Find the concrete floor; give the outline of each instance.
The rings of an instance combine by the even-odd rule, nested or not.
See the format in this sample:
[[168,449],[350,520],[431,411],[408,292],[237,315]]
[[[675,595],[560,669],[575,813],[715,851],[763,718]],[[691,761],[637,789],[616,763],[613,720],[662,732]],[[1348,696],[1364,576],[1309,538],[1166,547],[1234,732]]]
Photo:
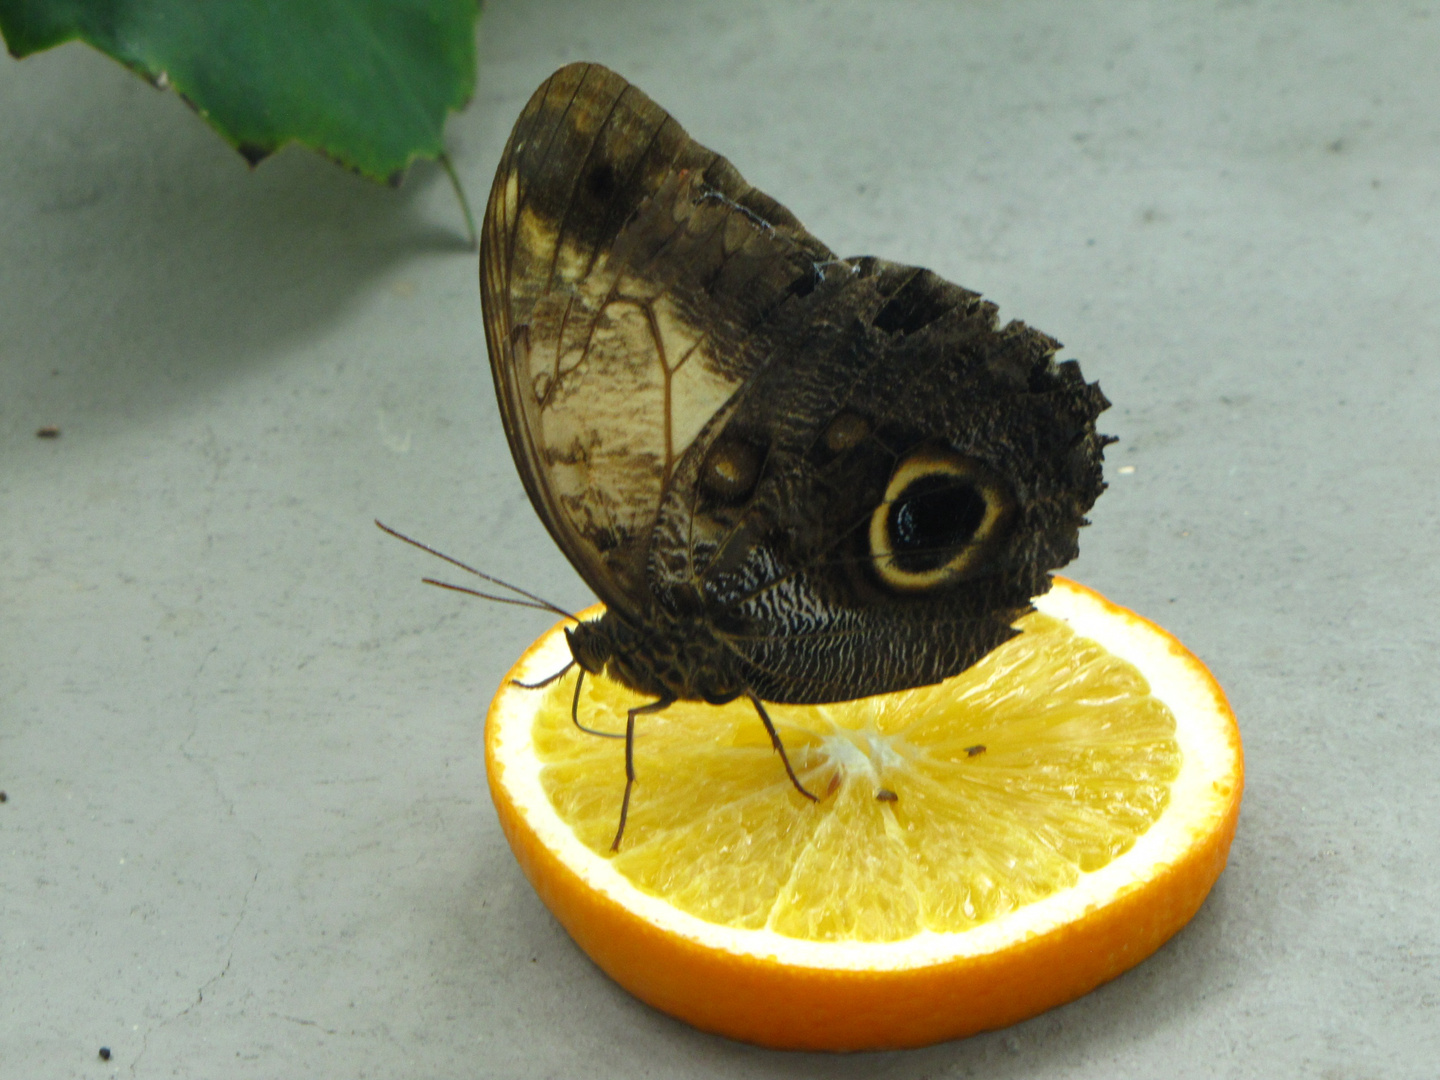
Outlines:
[[532,514],[505,449],[486,365],[473,257],[442,174],[422,164],[398,192],[367,184],[300,150],[250,171],[182,105],[77,44],[0,70],[0,789],[0,1077],[41,1077],[1067,1077],[1435,1077],[1440,1053],[1440,627],[1440,369],[1440,7],[1433,3],[681,3],[494,0],[482,20],[479,91],[448,131],[471,198],[481,204],[510,123],[534,86],[562,61],[597,58],[631,77],[837,249],[929,265],[1060,338],[1113,399],[1110,482],[1070,573],[1175,630],[1212,668],[1231,694],[1246,739],[1249,785],[1229,868],[1196,920],[1150,961],[1078,1002],[1011,1029],[921,1051],[842,1058],[775,1054],[699,1034],[637,1003],[589,964],[546,913],[510,857],[485,791],[480,745],[485,705],[507,665],[549,621],[420,587],[433,564],[374,530],[375,516],[572,606],[588,595]]

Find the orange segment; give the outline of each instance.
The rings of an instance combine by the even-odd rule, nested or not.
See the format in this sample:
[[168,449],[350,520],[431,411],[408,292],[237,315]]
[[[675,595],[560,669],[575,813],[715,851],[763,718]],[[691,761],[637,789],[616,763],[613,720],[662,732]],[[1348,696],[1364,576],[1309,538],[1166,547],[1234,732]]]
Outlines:
[[[968,671],[937,686],[834,705],[770,708],[801,781],[823,799],[814,805],[794,791],[751,706],[683,703],[637,720],[635,789],[621,853],[609,855],[624,785],[623,742],[580,733],[569,720],[574,675],[541,692],[504,685],[490,710],[486,745],[491,787],[508,839],[543,899],[596,963],[646,1001],[705,1028],[767,1045],[832,1049],[916,1045],[1013,1022],[1076,996],[1144,958],[1190,918],[1222,867],[1238,811],[1243,772],[1234,718],[1208,671],[1163,631],[1075,584],[1060,578],[1016,638]],[[625,710],[641,700],[607,680],[587,679],[580,719],[590,727],[623,732]],[[558,627],[529,651],[510,676],[530,681],[554,672],[570,658]]]

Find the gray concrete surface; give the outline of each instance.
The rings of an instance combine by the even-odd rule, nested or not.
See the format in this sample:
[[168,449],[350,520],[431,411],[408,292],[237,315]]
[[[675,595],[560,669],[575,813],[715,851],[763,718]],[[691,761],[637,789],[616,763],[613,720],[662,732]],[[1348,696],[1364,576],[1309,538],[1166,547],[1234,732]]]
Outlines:
[[927,264],[1060,338],[1113,399],[1110,481],[1072,574],[1167,625],[1208,662],[1231,694],[1246,738],[1249,786],[1229,869],[1195,921],[1150,961],[1078,1002],[1014,1028],[922,1051],[841,1058],[770,1053],[697,1033],[636,1003],[589,964],[542,908],[511,859],[486,796],[480,747],[484,708],[503,670],[548,620],[420,587],[432,564],[373,529],[375,515],[569,605],[587,593],[531,513],[504,446],[485,361],[474,263],[442,175],[421,165],[398,192],[368,185],[298,150],[250,171],[181,104],[77,45],[0,69],[0,789],[0,1077],[39,1077],[1229,1077],[1416,1078],[1440,1076],[1440,728],[1437,666],[1440,278],[1440,7],[1433,3],[693,3],[494,0],[483,19],[477,100],[448,128],[461,174],[480,202],[512,119],[534,86],[562,61],[598,58],[634,79],[837,249]]

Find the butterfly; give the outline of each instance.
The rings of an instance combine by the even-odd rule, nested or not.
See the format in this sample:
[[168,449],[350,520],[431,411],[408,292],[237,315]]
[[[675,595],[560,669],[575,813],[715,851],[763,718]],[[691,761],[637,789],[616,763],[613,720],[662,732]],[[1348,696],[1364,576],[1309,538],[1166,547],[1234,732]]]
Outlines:
[[814,800],[794,772],[764,703],[827,703],[934,683],[963,670],[1016,633],[1012,625],[1049,586],[1048,572],[1074,558],[1084,515],[1104,487],[1097,417],[1109,404],[1073,361],[1055,362],[1059,342],[1016,321],[1000,326],[995,305],[927,270],[870,257],[840,258],[633,85],[599,64],[562,67],[534,93],[514,126],[496,173],[482,228],[480,275],[486,337],[505,433],[525,488],[548,531],[607,610],[565,631],[573,660],[541,686],[578,667],[573,722],[584,677],[603,673],[653,700],[629,710],[625,729],[627,782],[613,849],[618,850],[630,802],[636,718],[682,700],[751,701],[797,791]]

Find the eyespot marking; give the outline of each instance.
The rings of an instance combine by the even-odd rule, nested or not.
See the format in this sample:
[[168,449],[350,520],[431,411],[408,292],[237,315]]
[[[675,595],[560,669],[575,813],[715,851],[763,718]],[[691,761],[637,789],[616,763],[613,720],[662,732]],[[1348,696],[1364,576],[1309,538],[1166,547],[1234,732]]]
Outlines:
[[843,411],[834,417],[826,429],[823,438],[826,448],[833,453],[839,453],[858,445],[870,432],[870,423],[864,417],[849,411]]
[[737,501],[746,497],[756,484],[765,455],[761,448],[740,439],[722,437],[710,449],[700,470],[699,483],[706,492],[725,501]]
[[875,572],[886,586],[902,592],[921,592],[948,586],[979,574],[1007,533],[1016,507],[1006,484],[982,463],[943,447],[923,446],[904,457],[892,475],[881,503],[872,512],[869,531],[870,555]]
[[608,161],[601,161],[590,170],[585,181],[589,192],[598,202],[605,202],[614,194],[618,181],[614,168]]
[[945,315],[954,305],[953,295],[944,287],[945,283],[938,276],[927,270],[919,270],[909,277],[876,314],[872,323],[876,328],[890,335],[907,336],[918,332]]

